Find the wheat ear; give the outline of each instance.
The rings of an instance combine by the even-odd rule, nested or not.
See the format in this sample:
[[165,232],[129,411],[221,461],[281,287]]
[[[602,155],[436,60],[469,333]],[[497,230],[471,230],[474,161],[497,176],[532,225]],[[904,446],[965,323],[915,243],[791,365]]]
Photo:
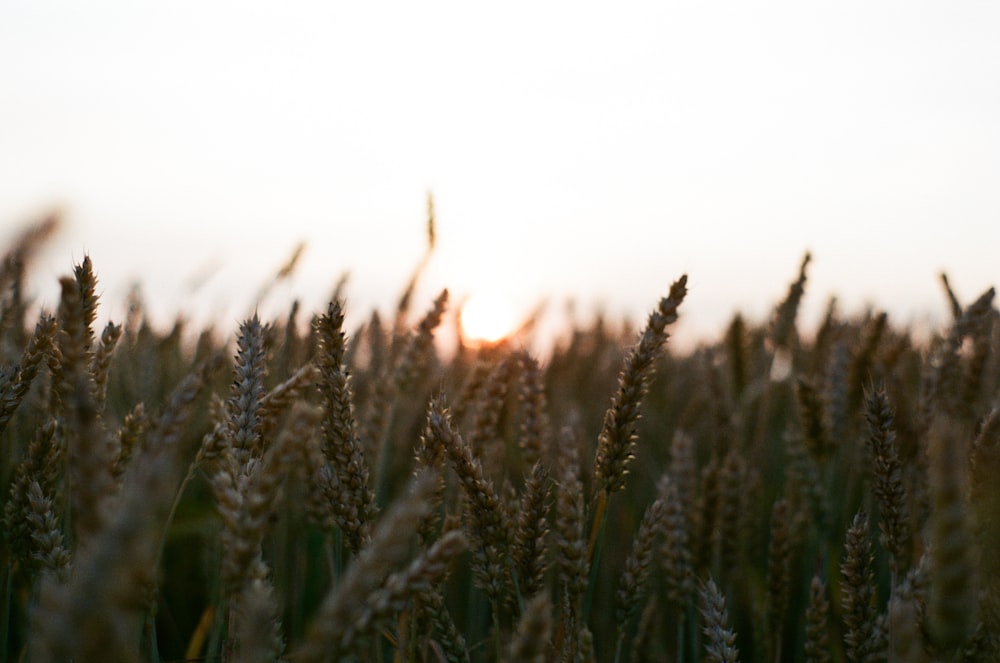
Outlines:
[[317,362],[321,377],[319,393],[324,405],[323,434],[323,448],[340,485],[339,523],[344,532],[349,547],[355,554],[370,541],[372,523],[377,513],[374,494],[369,484],[368,462],[358,435],[354,411],[353,395],[345,364],[345,336],[342,330],[344,317],[339,303],[331,302],[326,313],[316,322]]
[[701,590],[700,611],[703,618],[703,627],[702,631],[706,638],[705,648],[706,652],[705,663],[738,663],[739,653],[736,644],[736,635],[728,625],[729,617],[727,612],[725,598],[710,577]]
[[829,605],[826,584],[818,575],[813,575],[810,585],[809,601],[806,612],[804,655],[807,663],[830,663],[831,659],[829,640]]
[[56,331],[55,317],[42,313],[36,325],[35,331],[23,353],[21,361],[0,384],[0,433],[3,433],[13,414],[26,395],[42,363],[51,352]]
[[473,563],[473,572],[477,582],[489,599],[494,611],[494,620],[498,618],[497,612],[506,602],[512,591],[511,584],[512,561],[509,553],[512,540],[512,528],[502,503],[491,481],[485,476],[479,459],[473,456],[471,448],[452,427],[449,414],[436,400],[430,404],[428,419],[428,431],[441,446],[460,483],[467,502],[466,515],[468,532],[472,541]]
[[964,494],[967,470],[964,450],[967,446],[965,428],[955,419],[942,412],[935,417],[928,435],[928,445],[931,500],[929,556],[930,560],[930,580],[928,610],[929,625],[935,644],[945,650],[954,650],[962,646],[971,635],[975,620],[975,570],[971,553],[972,548]]
[[868,445],[873,461],[874,492],[879,504],[879,525],[881,542],[890,555],[890,568],[893,575],[893,582],[908,570],[910,563],[910,531],[906,492],[902,482],[902,468],[896,448],[893,424],[893,414],[884,388],[880,388],[866,395],[866,417],[869,428]]
[[867,515],[863,512],[857,512],[847,532],[844,558],[841,568],[842,573],[841,602],[843,613],[845,649],[847,660],[853,663],[866,663],[873,660],[877,645],[875,599],[875,586],[873,568],[874,557],[869,537]]
[[525,609],[517,625],[516,632],[510,647],[507,660],[511,663],[545,663],[548,652],[548,645],[552,628],[552,603],[546,593],[540,593],[527,602]]
[[654,552],[654,545],[662,529],[665,507],[663,497],[657,499],[646,508],[621,575],[616,596],[616,606],[615,617],[618,624],[615,661],[620,659],[627,631],[636,612],[641,605],[640,599],[644,597],[649,575],[649,565]]
[[658,307],[649,316],[647,325],[637,345],[629,354],[619,377],[619,385],[611,406],[606,412],[601,432],[599,436],[594,470],[595,484],[606,497],[612,493],[624,489],[628,465],[634,457],[637,437],[636,429],[640,404],[647,390],[656,355],[667,339],[666,326],[677,320],[677,311],[687,292],[687,278],[685,274],[671,286],[668,296],[661,299]]

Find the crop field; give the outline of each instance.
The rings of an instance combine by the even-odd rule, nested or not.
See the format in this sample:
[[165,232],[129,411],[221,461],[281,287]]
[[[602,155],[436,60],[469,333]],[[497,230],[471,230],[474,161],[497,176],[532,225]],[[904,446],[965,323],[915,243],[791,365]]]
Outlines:
[[802,334],[796,316],[807,284],[808,254],[767,321],[733,320],[687,353],[670,348],[670,327],[683,315],[688,279],[679,273],[638,329],[605,319],[575,330],[546,357],[534,357],[510,340],[442,352],[434,340],[450,301],[443,291],[425,311],[414,306],[415,273],[392,316],[369,315],[358,329],[346,329],[340,292],[320,311],[304,311],[293,301],[279,320],[249,317],[232,330],[153,329],[136,299],[125,319],[97,328],[99,267],[85,257],[59,280],[58,310],[38,312],[24,292],[32,257],[46,236],[41,226],[5,246],[0,271],[0,588],[0,661],[451,662],[495,661],[836,662],[999,661],[1000,653],[1000,328],[992,287],[974,301],[962,301],[943,276],[940,297],[952,316],[924,342],[876,309],[845,316],[833,302],[815,334]]

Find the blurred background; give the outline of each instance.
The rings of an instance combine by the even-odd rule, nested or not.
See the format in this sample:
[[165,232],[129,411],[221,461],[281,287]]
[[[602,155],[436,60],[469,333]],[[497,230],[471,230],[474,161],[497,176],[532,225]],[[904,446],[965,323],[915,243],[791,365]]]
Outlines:
[[234,330],[283,263],[304,243],[295,271],[259,304],[267,314],[281,315],[295,296],[310,310],[321,308],[338,279],[348,271],[348,311],[360,322],[374,306],[388,312],[426,249],[427,193],[434,192],[437,246],[418,289],[419,307],[447,285],[458,301],[484,291],[522,316],[548,301],[542,334],[558,333],[570,299],[581,319],[598,310],[639,321],[682,272],[691,276],[677,341],[720,336],[734,311],[760,319],[783,297],[806,249],[813,254],[802,315],[808,330],[834,293],[848,314],[870,304],[886,310],[897,324],[934,324],[948,313],[938,276],[944,270],[965,302],[998,281],[1000,260],[1000,4],[992,2],[626,2],[430,2],[159,3],[107,0],[89,3],[8,1],[0,4],[0,241],[8,241],[27,224],[57,209],[65,224],[36,266],[31,285],[40,303],[54,308],[57,277],[89,253],[102,282],[105,312],[121,320],[128,291],[138,282],[153,319],[169,325],[177,311]]

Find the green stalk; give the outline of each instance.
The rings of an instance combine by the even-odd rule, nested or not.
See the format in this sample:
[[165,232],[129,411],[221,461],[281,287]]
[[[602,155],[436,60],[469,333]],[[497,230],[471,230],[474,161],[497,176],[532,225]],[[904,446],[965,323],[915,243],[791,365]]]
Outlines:
[[8,648],[10,609],[10,602],[12,594],[12,563],[9,559],[5,567],[4,591],[0,608],[0,648],[0,656],[5,656],[7,652]]
[[614,663],[620,663],[621,658],[621,654],[624,642],[625,636],[623,628],[622,629],[620,624],[619,635],[617,639],[614,659]]
[[524,614],[524,601],[520,590],[518,574],[513,568],[509,569],[518,610],[518,615]]
[[686,613],[683,609],[679,609],[676,624],[677,651],[675,659],[677,663],[684,663],[684,649],[683,645],[685,633],[685,624],[687,620],[685,618]]
[[596,585],[600,559],[604,542],[604,532],[606,528],[605,517],[608,496],[606,491],[602,490],[598,495],[588,542],[588,557],[590,561],[590,573],[584,601],[584,607],[581,622],[584,624],[588,623],[591,606]]
[[176,493],[161,532],[160,540],[154,564],[154,568],[158,568],[162,559],[169,531],[183,495],[187,486],[193,478],[199,462],[196,460],[190,463],[187,472]]
[[[187,486],[193,478],[198,465],[197,460],[190,462],[186,475],[177,490],[162,529],[153,568],[158,569],[161,564],[169,531],[179,505]],[[158,663],[159,658],[154,615],[155,605],[150,607],[143,619],[143,630],[148,637],[150,646],[150,660],[154,663]],[[158,587],[154,590],[159,592]]]
[[210,658],[222,653],[225,642],[228,637],[226,630],[227,623],[226,618],[221,615],[228,615],[228,606],[224,602],[221,595],[222,591],[220,586],[218,603],[219,607],[214,619],[214,623],[209,641],[209,646],[206,652],[206,657]]
[[491,600],[491,607],[493,623],[494,636],[496,661],[503,661],[502,650],[502,641],[500,627],[498,606],[496,601]]
[[146,617],[144,629],[145,631],[144,635],[148,642],[149,648],[149,659],[150,663],[160,663],[160,659],[159,655],[155,619],[154,613],[149,612]]

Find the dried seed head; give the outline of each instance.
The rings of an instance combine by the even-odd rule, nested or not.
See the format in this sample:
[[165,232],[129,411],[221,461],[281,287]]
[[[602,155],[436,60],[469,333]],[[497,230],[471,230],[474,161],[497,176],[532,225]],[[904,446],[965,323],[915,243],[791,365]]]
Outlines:
[[639,410],[641,402],[647,391],[656,355],[668,337],[665,327],[677,320],[677,310],[687,292],[685,274],[671,286],[668,296],[662,299],[657,309],[650,314],[647,325],[636,347],[629,353],[619,377],[619,385],[610,408],[606,411],[602,430],[599,435],[594,472],[596,487],[608,494],[624,489],[627,469],[635,454],[637,437],[636,424],[640,415]]

